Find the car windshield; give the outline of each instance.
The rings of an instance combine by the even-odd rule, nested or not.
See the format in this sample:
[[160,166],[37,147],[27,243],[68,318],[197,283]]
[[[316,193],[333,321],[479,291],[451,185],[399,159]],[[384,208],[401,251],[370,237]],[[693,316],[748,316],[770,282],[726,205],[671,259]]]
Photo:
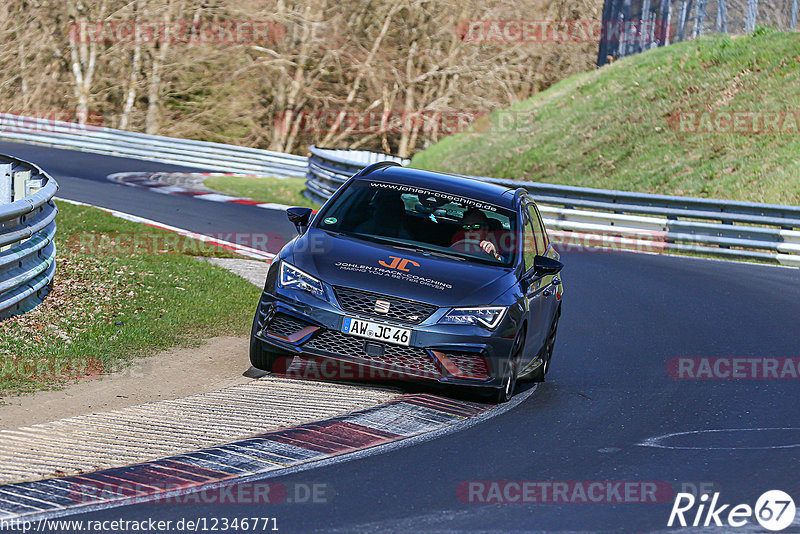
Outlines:
[[371,241],[412,248],[447,256],[458,260],[486,263],[508,267],[513,265],[515,252],[516,218],[513,211],[468,198],[418,187],[384,182],[355,181],[330,205],[316,219],[316,226],[321,229]]

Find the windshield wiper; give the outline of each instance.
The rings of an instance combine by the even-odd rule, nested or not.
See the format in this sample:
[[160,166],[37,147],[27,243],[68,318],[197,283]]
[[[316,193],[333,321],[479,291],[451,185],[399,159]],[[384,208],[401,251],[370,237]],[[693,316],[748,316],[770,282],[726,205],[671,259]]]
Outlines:
[[401,247],[404,248],[408,248],[422,254],[427,254],[444,257],[456,259],[460,261],[464,261],[467,259],[462,256],[455,253],[450,253],[443,251],[434,250],[425,248],[421,248]]

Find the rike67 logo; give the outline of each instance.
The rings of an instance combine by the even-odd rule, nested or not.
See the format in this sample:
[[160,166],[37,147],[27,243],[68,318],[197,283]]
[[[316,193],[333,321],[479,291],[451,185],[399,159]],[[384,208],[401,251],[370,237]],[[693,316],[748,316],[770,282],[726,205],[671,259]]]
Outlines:
[[720,493],[714,493],[710,498],[708,494],[704,494],[697,498],[689,493],[678,493],[674,502],[667,526],[693,526],[742,527],[749,523],[752,516],[764,528],[771,531],[780,531],[791,525],[795,521],[796,508],[792,497],[780,490],[770,490],[761,495],[756,502],[755,507],[745,504],[732,505],[720,503]]

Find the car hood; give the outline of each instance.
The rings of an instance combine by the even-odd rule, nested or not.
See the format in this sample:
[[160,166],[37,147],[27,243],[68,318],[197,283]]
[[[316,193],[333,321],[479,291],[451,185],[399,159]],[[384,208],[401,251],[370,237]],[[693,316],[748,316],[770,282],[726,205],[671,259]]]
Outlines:
[[302,236],[291,243],[281,256],[297,267],[331,285],[349,287],[426,302],[442,307],[490,304],[513,284],[514,277],[512,269],[459,260],[356,239],[311,228]]

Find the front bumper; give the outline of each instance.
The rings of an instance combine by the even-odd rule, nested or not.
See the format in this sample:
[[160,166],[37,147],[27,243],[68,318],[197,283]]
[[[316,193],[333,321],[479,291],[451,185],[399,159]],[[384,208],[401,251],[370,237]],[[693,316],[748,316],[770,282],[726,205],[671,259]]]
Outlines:
[[[253,335],[266,347],[280,356],[288,372],[308,363],[307,359],[338,362],[343,365],[330,367],[324,374],[332,378],[352,379],[423,380],[455,385],[491,388],[499,387],[516,332],[516,324],[507,316],[493,332],[476,326],[436,324],[448,309],[443,307],[418,325],[409,325],[344,311],[335,305],[302,292],[275,288],[274,294],[264,291],[258,309],[257,327]],[[345,317],[357,318],[406,328],[412,330],[409,347],[370,340],[342,333],[341,328]]]

